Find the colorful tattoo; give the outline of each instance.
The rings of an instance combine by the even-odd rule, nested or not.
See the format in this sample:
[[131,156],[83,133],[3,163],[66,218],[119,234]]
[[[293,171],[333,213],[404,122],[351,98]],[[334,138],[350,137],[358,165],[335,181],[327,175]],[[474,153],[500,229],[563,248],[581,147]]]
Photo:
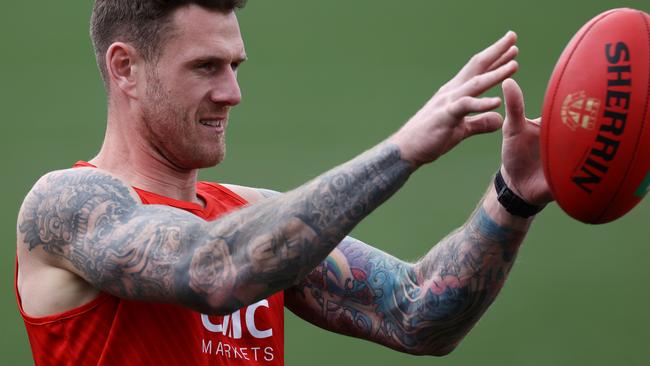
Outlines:
[[511,267],[519,245],[525,233],[498,226],[480,205],[467,224],[447,237],[437,245],[419,262],[410,265],[348,236],[302,283],[287,291],[286,302],[293,312],[319,326],[342,333],[374,341],[398,350],[415,354],[428,354],[441,355],[450,352],[471,328],[492,302],[500,290]]

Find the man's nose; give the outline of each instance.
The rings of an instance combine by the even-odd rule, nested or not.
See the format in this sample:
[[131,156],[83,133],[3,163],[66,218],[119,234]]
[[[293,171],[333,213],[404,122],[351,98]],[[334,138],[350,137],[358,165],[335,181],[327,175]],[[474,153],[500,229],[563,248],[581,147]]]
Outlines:
[[235,106],[241,102],[241,91],[237,79],[237,75],[236,71],[229,67],[228,67],[216,81],[210,95],[210,98],[212,102],[220,104],[225,104],[229,106]]

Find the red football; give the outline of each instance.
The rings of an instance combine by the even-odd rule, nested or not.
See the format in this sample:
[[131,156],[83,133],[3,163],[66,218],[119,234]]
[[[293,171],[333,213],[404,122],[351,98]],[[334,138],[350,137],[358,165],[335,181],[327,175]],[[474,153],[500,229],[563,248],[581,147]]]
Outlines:
[[576,219],[591,224],[605,223],[619,218],[635,206],[648,193],[650,182],[650,16],[642,11],[631,9],[614,9],[598,15],[582,27],[566,47],[553,70],[545,96],[542,115],[541,150],[544,172],[558,203],[563,210]]

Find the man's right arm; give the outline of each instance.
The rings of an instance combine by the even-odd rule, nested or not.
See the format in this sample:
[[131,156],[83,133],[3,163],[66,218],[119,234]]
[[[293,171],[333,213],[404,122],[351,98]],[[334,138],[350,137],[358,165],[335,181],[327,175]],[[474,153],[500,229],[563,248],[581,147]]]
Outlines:
[[185,211],[158,205],[143,205],[137,202],[135,193],[118,179],[100,170],[80,168],[51,173],[39,181],[26,198],[19,216],[19,240],[31,251],[42,250],[53,264],[77,274],[97,288],[123,298],[177,303],[207,313],[228,313],[292,285],[317,265],[359,221],[391,195],[403,184],[413,170],[412,165],[402,159],[396,146],[385,143],[353,160],[330,171],[294,191],[236,211],[210,224]]

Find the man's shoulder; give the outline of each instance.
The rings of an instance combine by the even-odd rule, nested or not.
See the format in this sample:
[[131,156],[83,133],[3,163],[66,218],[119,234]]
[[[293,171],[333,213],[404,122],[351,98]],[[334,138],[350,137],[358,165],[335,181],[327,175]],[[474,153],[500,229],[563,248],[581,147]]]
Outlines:
[[114,212],[133,202],[128,188],[117,179],[102,171],[92,168],[73,168],[48,172],[38,180],[26,196],[18,213],[16,238],[18,273],[16,286],[21,300],[20,305],[25,312],[31,316],[44,316],[72,309],[95,297],[99,291],[69,269],[63,260],[79,254],[70,248],[79,230],[84,230],[102,220],[97,218],[99,212],[92,207],[111,206]]
[[92,167],[77,167],[52,171],[41,176],[27,194],[25,202],[33,195],[42,196],[55,196],[63,194],[67,190],[71,190],[80,193],[88,194],[112,191],[121,194],[137,198],[137,194],[130,187],[117,177],[103,170]]
[[36,190],[41,190],[48,187],[52,185],[57,185],[75,177],[77,177],[90,174],[91,168],[69,168],[51,171],[50,171],[41,176],[36,182],[28,194]]
[[79,222],[86,212],[85,208],[91,201],[96,206],[100,202],[109,203],[116,208],[123,208],[137,204],[137,194],[119,179],[112,175],[98,169],[82,167],[52,171],[42,176],[35,184],[27,194],[21,206],[17,219],[18,239],[26,244],[31,248],[48,239],[42,236],[49,235],[64,240],[73,232],[74,228],[69,226]]
[[105,171],[92,167],[76,167],[51,171],[41,176],[36,182],[29,193],[35,191],[44,191],[55,190],[70,185],[86,184],[113,185],[124,185],[119,179]]

